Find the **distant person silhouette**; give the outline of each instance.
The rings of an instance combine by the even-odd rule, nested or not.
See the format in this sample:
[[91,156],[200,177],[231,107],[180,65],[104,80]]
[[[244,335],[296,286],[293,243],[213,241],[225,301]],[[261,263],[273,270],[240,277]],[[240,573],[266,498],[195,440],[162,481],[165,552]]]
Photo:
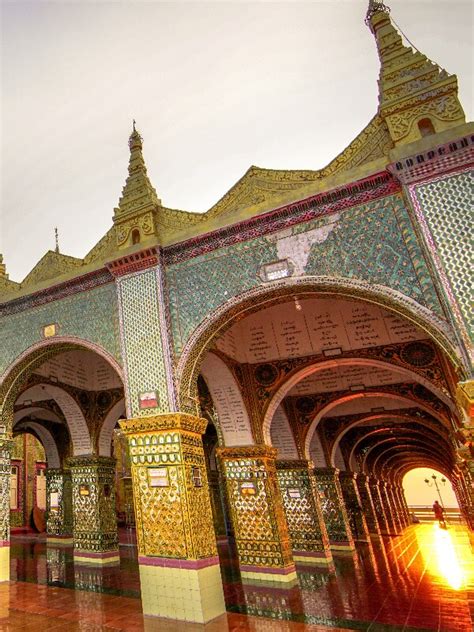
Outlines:
[[444,509],[439,503],[436,499],[435,501],[432,508],[435,515],[435,517],[438,521],[440,528],[446,529],[447,528],[444,516]]

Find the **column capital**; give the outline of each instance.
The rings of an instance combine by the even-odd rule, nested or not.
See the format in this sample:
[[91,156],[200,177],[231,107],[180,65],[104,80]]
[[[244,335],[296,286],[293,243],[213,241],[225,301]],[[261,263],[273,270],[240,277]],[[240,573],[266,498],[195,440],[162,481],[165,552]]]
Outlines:
[[466,380],[468,381],[459,382],[457,386],[456,393],[456,399],[458,403],[467,416],[471,423],[472,424],[474,420],[474,380]]
[[339,472],[339,476],[342,478],[356,480],[357,475],[355,472],[346,470],[340,470]]
[[[95,455],[79,455],[67,458],[66,460],[67,468],[83,467],[92,466],[99,466],[106,467],[115,468],[116,460],[114,457],[103,456],[99,455]],[[64,472],[64,469],[59,469],[58,472]]]
[[227,459],[268,459],[275,460],[277,455],[277,449],[266,445],[249,445],[243,446],[221,447],[216,449],[216,453],[220,458]]
[[170,412],[147,417],[123,420],[119,422],[120,427],[124,434],[128,436],[132,435],[149,434],[157,431],[168,430],[182,430],[188,432],[192,432],[201,435],[205,433],[208,424],[208,420],[187,413],[177,412]]
[[277,470],[311,470],[315,467],[311,460],[300,459],[302,460],[276,460],[276,466]]

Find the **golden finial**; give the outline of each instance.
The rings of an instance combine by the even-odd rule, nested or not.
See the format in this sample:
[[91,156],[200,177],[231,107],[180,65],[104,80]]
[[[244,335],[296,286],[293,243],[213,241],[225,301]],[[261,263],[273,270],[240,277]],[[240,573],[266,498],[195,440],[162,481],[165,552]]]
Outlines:
[[381,12],[389,14],[390,12],[390,8],[380,1],[376,0],[369,0],[369,4],[368,9],[366,15],[365,22],[373,32],[373,28],[371,22],[371,18],[377,13]]
[[129,145],[130,149],[138,148],[142,148],[143,139],[140,134],[136,128],[136,121],[137,120],[133,119],[132,124],[133,127],[132,132],[129,138]]

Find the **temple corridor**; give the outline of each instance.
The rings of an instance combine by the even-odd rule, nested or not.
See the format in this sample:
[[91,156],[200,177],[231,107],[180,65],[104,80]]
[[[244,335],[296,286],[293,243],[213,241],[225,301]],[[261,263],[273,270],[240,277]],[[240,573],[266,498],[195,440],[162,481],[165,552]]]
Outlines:
[[[0,586],[0,630],[95,630],[158,631],[268,631],[364,630],[372,632],[420,632],[428,629],[443,632],[471,632],[474,619],[474,561],[466,527],[454,525],[444,532],[434,523],[410,526],[400,536],[369,545],[359,544],[355,553],[334,555],[334,568],[297,565],[297,581],[282,588],[260,581],[242,583],[235,555],[225,540],[220,542],[219,549],[227,612],[207,625],[146,617],[142,615],[138,571],[137,550],[129,530],[121,531],[120,565],[102,568],[74,564],[71,547],[51,546],[38,536],[16,536],[12,539],[11,582]],[[167,588],[171,595],[174,589],[171,583]]]

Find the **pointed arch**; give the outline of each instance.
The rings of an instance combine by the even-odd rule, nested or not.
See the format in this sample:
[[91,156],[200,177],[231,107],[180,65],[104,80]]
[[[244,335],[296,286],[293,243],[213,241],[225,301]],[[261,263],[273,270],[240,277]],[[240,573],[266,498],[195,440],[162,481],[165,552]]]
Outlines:
[[[353,279],[318,276],[306,276],[304,277],[292,277],[264,283],[228,300],[209,314],[194,331],[188,340],[181,354],[177,368],[177,382],[181,409],[196,414],[197,388],[197,379],[205,353],[209,350],[215,339],[220,336],[235,322],[254,312],[289,299],[295,296],[307,298],[321,296],[359,300],[371,303],[406,319],[420,328],[445,352],[455,366],[460,366],[467,372],[467,363],[455,340],[454,334],[449,324],[431,311],[405,295],[387,287]],[[271,418],[279,403],[270,413]]]
[[118,375],[122,383],[125,384],[123,369],[115,358],[101,346],[86,340],[73,336],[57,336],[39,341],[26,349],[8,366],[0,377],[0,415],[9,430],[13,421],[13,407],[16,396],[26,376],[40,366],[51,357],[65,351],[78,350],[86,350],[94,352],[108,362]]

